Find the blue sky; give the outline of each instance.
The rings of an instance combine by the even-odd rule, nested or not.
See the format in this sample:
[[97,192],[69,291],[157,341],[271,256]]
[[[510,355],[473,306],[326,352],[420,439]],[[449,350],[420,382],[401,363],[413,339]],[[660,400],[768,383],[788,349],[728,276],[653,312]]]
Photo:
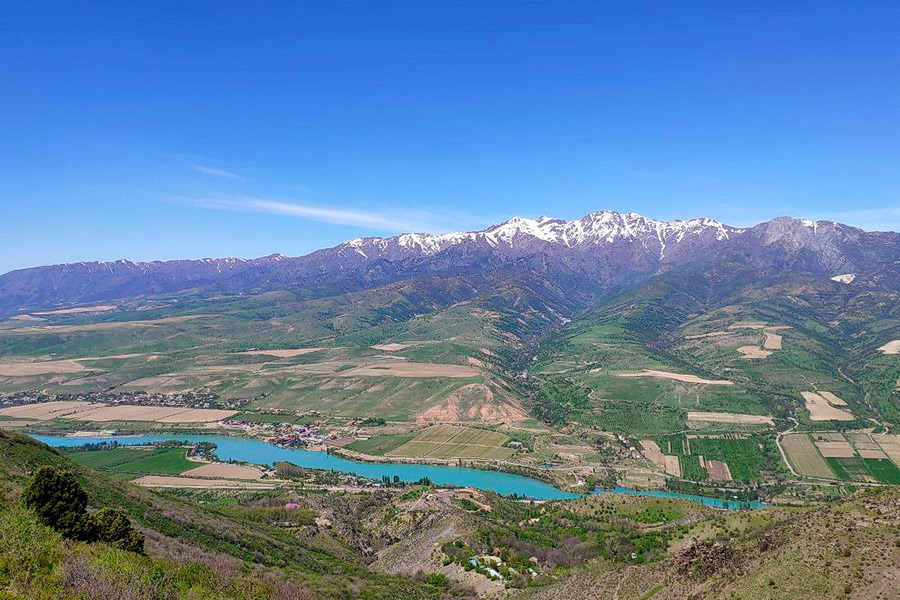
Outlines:
[[834,219],[872,229],[900,229],[900,2],[468,2],[162,2],[145,2],[7,2],[0,25],[0,272],[38,264],[124,257],[137,260],[303,253],[361,235],[482,228],[515,215],[575,218],[598,209],[633,211],[663,219],[709,216],[740,226],[784,214]]

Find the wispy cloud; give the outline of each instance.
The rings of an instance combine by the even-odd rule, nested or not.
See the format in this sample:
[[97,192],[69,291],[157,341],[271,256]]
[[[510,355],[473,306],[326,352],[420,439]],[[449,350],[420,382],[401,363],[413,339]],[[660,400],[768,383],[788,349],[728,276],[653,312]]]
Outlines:
[[219,168],[211,167],[200,164],[191,164],[192,168],[197,171],[204,174],[229,179],[246,179],[242,176]]
[[458,216],[418,211],[391,211],[390,213],[331,206],[320,206],[249,197],[229,198],[214,197],[210,198],[190,199],[191,203],[211,209],[262,213],[280,215],[341,225],[352,226],[395,233],[410,232],[431,232],[438,231],[454,222],[459,226]]

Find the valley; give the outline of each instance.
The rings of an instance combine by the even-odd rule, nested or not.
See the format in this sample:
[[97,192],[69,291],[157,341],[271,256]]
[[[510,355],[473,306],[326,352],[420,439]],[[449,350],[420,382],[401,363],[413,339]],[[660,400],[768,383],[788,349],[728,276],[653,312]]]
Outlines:
[[[708,580],[688,578],[675,563],[706,559],[739,597],[758,584],[743,571],[751,562],[776,574],[777,566],[752,545],[770,533],[808,521],[823,527],[811,507],[891,505],[900,476],[900,363],[892,345],[900,336],[899,236],[786,218],[739,230],[707,220],[660,222],[605,211],[574,222],[515,219],[484,232],[355,240],[307,257],[258,259],[210,272],[208,262],[106,265],[118,285],[114,293],[101,276],[92,280],[92,295],[69,285],[86,264],[0,276],[0,403],[0,436],[21,446],[30,435],[58,449],[32,450],[129,494],[203,513],[205,518],[261,522],[287,548],[297,544],[351,570],[386,597],[408,584],[410,596],[547,597],[618,573],[625,597],[677,597],[686,590],[704,590]],[[191,544],[219,546],[208,534],[178,532],[140,518],[141,525]],[[289,504],[311,511],[299,524],[274,509]],[[295,569],[306,582],[329,577],[311,563]],[[257,564],[259,549],[247,553],[229,542],[228,553]],[[728,555],[710,559],[715,543],[728,537]],[[140,287],[165,271],[166,289]],[[428,578],[418,581],[412,565],[427,565]],[[729,515],[711,506],[754,509]],[[353,591],[334,588],[335,597],[353,597]],[[352,505],[356,522],[338,514]],[[786,541],[783,553],[803,552]]]

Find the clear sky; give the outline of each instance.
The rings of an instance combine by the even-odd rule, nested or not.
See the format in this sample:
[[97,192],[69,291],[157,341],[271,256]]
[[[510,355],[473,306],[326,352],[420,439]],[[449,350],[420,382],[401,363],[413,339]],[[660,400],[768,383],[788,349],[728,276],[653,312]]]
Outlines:
[[314,2],[113,0],[109,2],[5,2],[0,28],[0,271],[40,264],[125,257],[136,260],[304,253],[362,235],[391,235],[406,230],[438,232],[481,228],[514,216],[575,218],[603,208],[667,219],[708,216],[741,226],[783,214],[838,220],[871,229],[900,229],[900,1],[800,2],[482,1]]

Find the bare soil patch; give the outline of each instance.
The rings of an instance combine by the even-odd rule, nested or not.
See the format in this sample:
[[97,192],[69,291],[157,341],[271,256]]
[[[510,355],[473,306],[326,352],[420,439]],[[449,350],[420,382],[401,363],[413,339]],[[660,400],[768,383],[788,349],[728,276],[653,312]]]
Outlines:
[[8,334],[72,333],[91,331],[102,331],[135,328],[145,328],[184,322],[202,318],[208,318],[215,315],[186,315],[169,317],[152,320],[91,323],[74,325],[48,325],[25,327],[7,330]]
[[879,446],[883,451],[896,465],[900,466],[900,436],[888,434],[873,434],[871,437]]
[[116,309],[117,305],[99,305],[97,306],[91,306],[45,311],[34,312],[33,314],[41,316],[52,315],[66,315],[71,314],[94,313],[104,312]]
[[819,391],[818,393],[823,397],[833,406],[847,406],[847,403],[842,399],[833,393],[829,391]]
[[850,443],[845,441],[818,441],[814,443],[824,458],[851,458],[857,455]]
[[689,335],[685,336],[685,340],[690,340],[703,339],[707,338],[724,336],[733,335],[734,331],[715,331],[707,333]]
[[742,358],[747,359],[762,359],[766,358],[772,354],[772,351],[763,349],[759,347],[747,345],[737,348],[737,351],[743,355]]
[[240,352],[237,354],[246,355],[260,355],[273,356],[279,358],[289,358],[303,355],[323,350],[325,348],[317,347],[311,348],[287,349],[256,350],[252,350]]
[[208,463],[184,472],[180,476],[187,477],[216,478],[225,479],[252,480],[257,480],[261,478],[263,474],[259,469],[246,466],[224,463]]
[[371,345],[371,348],[377,350],[390,352],[401,351],[414,345],[409,343],[390,343],[386,344]]
[[413,378],[471,378],[479,376],[480,372],[476,369],[470,366],[430,363],[385,361],[358,367],[337,373],[337,377],[390,377]]
[[35,421],[17,420],[0,420],[0,428],[4,428],[25,427],[29,426],[35,423]]
[[723,482],[732,481],[732,477],[729,466],[726,462],[715,460],[708,460],[706,463],[706,468],[708,472],[708,479],[711,481],[721,481]]
[[889,342],[878,348],[878,351],[884,354],[889,355],[893,355],[900,354],[900,340],[894,340]]
[[65,374],[82,372],[88,369],[85,366],[74,360],[67,359],[65,360],[40,362],[4,363],[0,363],[0,375],[10,377],[24,377],[51,374]]
[[31,315],[25,314],[17,315],[9,318],[10,321],[27,322],[36,322],[47,321],[45,319]]
[[661,467],[665,467],[666,462],[664,455],[656,442],[652,440],[640,440],[644,456],[652,462]]
[[698,421],[741,424],[766,425],[774,425],[773,417],[766,415],[756,415],[732,413],[720,412],[710,412],[690,411],[688,414],[688,421]]
[[522,421],[530,418],[526,410],[515,400],[496,396],[486,384],[469,384],[451,394],[439,404],[428,408],[416,415],[416,419],[419,423],[436,421],[443,422],[481,422],[490,424]]
[[860,457],[864,459],[888,459],[888,457],[882,450],[878,449],[871,449],[857,448],[857,451]]
[[737,329],[764,329],[770,326],[766,323],[760,322],[739,322],[728,326],[728,329],[732,330]]
[[806,408],[810,414],[810,420],[815,421],[825,421],[829,420],[846,421],[852,421],[855,417],[848,412],[834,407],[822,396],[814,392],[801,392]]
[[781,350],[782,346],[783,336],[773,333],[767,331],[765,334],[764,348],[768,350]]
[[689,383],[693,383],[706,385],[727,386],[733,385],[733,382],[726,380],[716,380],[704,379],[695,375],[687,374],[683,374],[654,370],[645,369],[642,373],[620,373],[616,376],[623,377],[652,377],[676,380]]
[[214,423],[228,418],[236,414],[239,411],[219,409],[188,409],[188,410],[158,419],[159,422],[166,423]]
[[665,469],[667,474],[677,477],[681,477],[682,473],[680,463],[678,456],[672,455],[665,455]]
[[113,406],[101,405],[90,410],[68,416],[68,418],[93,422],[138,421],[172,423],[205,423],[219,421],[234,415],[237,411],[210,409],[193,409],[182,407],[167,407],[120,405]]
[[31,404],[0,409],[0,414],[12,417],[41,420],[39,421],[50,420],[60,417],[67,417],[80,411],[90,410],[103,405],[94,403],[79,401],[57,401]]
[[244,481],[229,479],[211,479],[169,476],[147,475],[134,480],[133,483],[147,487],[174,488],[208,488],[227,489],[231,488],[250,489],[273,489],[277,485],[268,482]]

